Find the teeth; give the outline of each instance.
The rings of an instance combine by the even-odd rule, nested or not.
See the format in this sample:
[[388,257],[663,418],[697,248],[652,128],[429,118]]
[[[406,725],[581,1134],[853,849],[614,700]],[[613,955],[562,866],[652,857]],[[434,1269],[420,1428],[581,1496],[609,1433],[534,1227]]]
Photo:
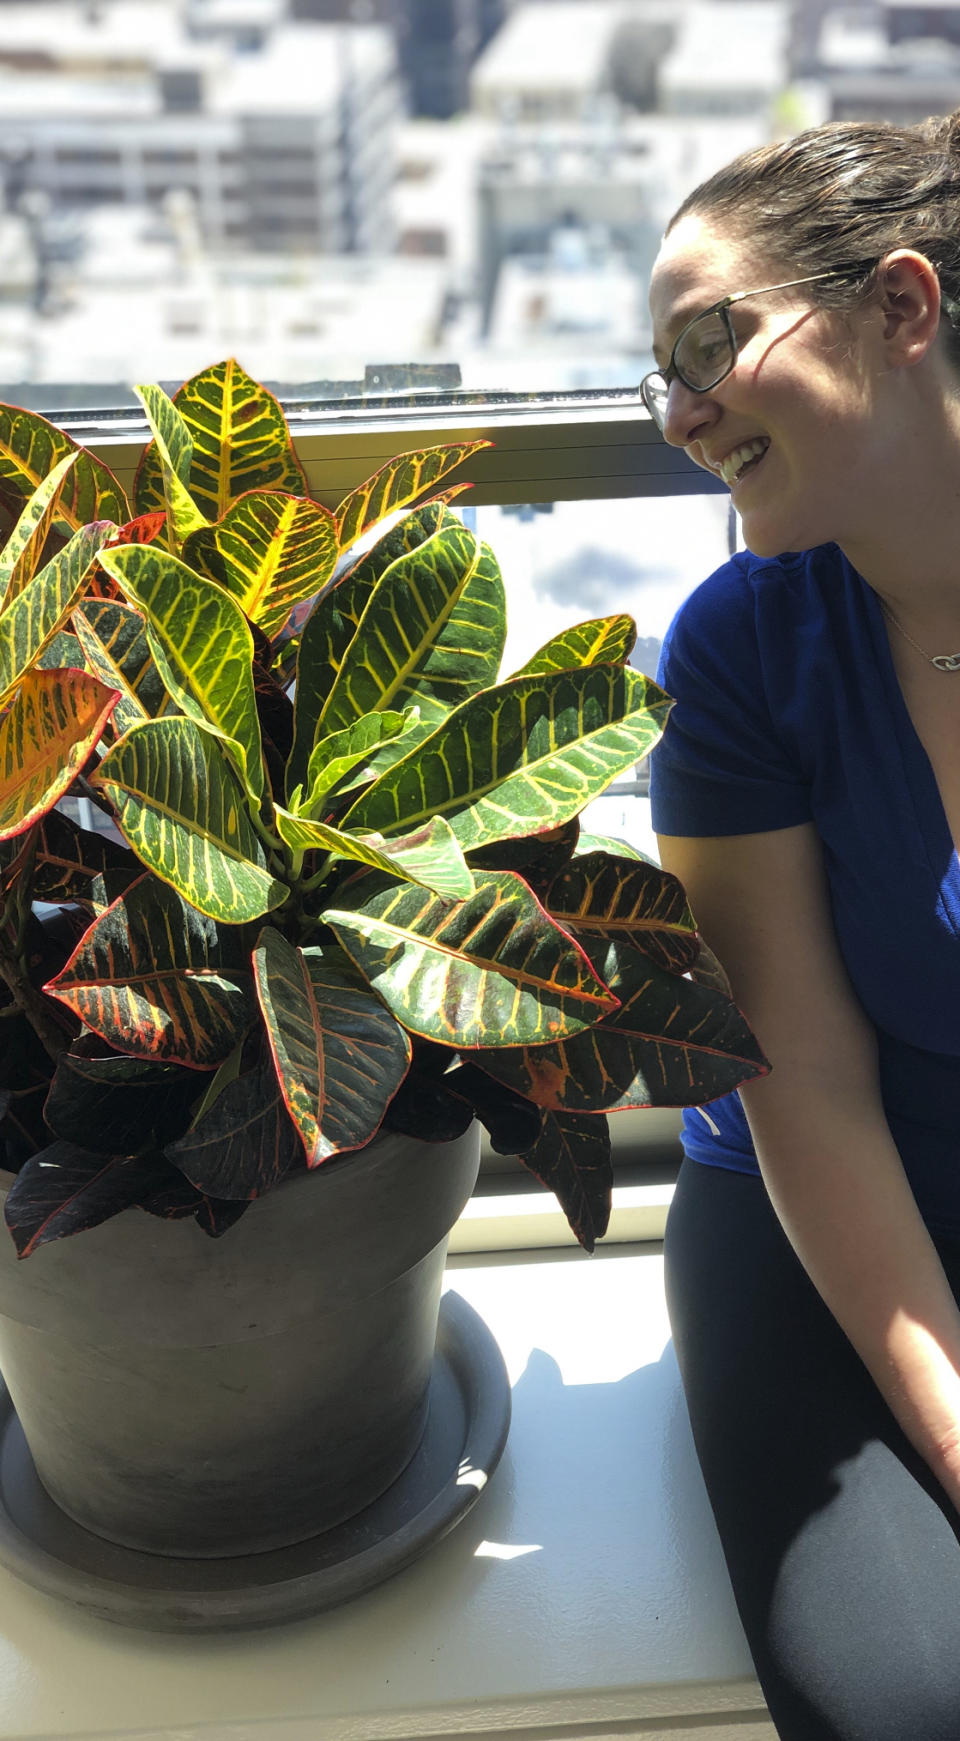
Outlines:
[[764,438],[756,438],[739,447],[726,457],[719,468],[723,481],[729,486],[733,484],[746,464],[753,458],[764,452],[770,443]]

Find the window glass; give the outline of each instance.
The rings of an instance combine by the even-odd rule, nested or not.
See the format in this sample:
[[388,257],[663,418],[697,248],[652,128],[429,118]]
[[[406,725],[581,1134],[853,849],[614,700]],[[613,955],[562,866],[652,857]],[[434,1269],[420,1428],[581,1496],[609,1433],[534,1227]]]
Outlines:
[[332,400],[406,393],[557,393],[632,388],[650,363],[645,289],[664,221],[690,186],[736,152],[811,116],[808,95],[783,108],[794,78],[788,0],[0,0],[0,397],[46,410],[131,404],[130,382],[157,379],[170,386],[227,354],[282,391]]
[[[637,623],[637,640],[630,663],[655,678],[662,639],[681,602],[729,555],[731,530],[728,499],[713,495],[461,509],[464,518],[494,550],[503,575],[507,594],[508,634],[503,673],[518,669],[542,644],[564,627],[595,617],[628,612]],[[656,843],[650,825],[647,767],[643,763],[584,811],[584,826],[593,832],[616,835],[655,857]]]

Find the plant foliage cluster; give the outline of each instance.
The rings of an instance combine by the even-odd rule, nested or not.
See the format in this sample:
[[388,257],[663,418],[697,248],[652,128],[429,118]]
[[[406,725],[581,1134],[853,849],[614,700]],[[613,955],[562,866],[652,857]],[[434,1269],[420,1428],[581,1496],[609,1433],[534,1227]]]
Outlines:
[[[553,1190],[586,1248],[606,1227],[611,1181],[608,1111],[708,1101],[767,1067],[742,1017],[725,995],[691,978],[700,943],[681,886],[626,845],[580,834],[578,812],[654,745],[670,700],[627,663],[636,629],[622,614],[580,624],[549,641],[518,671],[502,675],[506,598],[495,557],[453,511],[449,476],[483,441],[398,456],[331,511],[312,500],[278,402],[230,360],[188,381],[171,402],[155,385],[138,389],[153,435],[137,471],[132,504],[108,468],[36,414],[0,406],[0,492],[13,526],[0,562],[0,1161],[16,1174],[5,1214],[20,1256],[132,1206],[221,1235],[258,1196],[291,1175],[363,1146],[385,1125],[432,1140],[451,1139],[478,1116],[499,1151],[517,1154]],[[111,818],[107,832],[80,827],[78,796]]]

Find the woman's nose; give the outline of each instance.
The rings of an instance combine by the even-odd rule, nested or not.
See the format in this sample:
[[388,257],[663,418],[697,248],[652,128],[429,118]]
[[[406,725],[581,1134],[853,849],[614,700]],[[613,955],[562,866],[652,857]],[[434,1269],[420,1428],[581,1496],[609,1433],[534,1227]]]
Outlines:
[[674,378],[668,389],[663,426],[664,439],[673,446],[687,447],[698,438],[700,431],[711,426],[719,414],[719,408],[712,399],[711,392],[696,392],[689,388],[678,378]]

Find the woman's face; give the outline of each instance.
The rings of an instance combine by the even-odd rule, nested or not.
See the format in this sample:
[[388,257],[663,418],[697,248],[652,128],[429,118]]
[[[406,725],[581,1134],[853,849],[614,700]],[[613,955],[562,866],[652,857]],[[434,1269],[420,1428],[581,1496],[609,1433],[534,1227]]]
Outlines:
[[[871,333],[878,325],[864,309],[843,317],[814,305],[804,287],[748,299],[729,311],[739,346],[734,370],[712,390],[696,394],[677,379],[670,386],[664,430],[666,441],[685,448],[694,462],[728,481],[748,548],[764,557],[828,542],[856,541],[869,517],[881,467],[884,420],[876,421],[876,386],[880,371],[871,365]],[[687,320],[727,294],[776,284],[804,274],[793,263],[759,255],[744,242],[720,234],[706,219],[690,213],[678,222],[663,243],[653,271],[650,300],[657,365],[667,366],[674,341]],[[745,445],[763,443],[763,452],[741,453]]]

